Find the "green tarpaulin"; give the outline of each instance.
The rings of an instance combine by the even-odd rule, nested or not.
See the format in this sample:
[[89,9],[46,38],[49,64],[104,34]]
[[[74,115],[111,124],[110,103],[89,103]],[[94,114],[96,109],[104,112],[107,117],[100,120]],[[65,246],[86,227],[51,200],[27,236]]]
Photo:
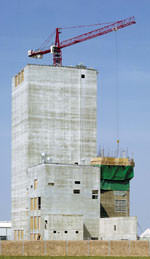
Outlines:
[[105,180],[101,180],[101,190],[109,190],[124,191],[128,191],[129,189],[129,180],[121,181],[117,181]]
[[108,165],[98,165],[96,166],[100,167],[101,173],[101,190],[116,190],[125,191],[129,190],[129,182],[134,176],[133,166],[122,166],[116,165],[118,166]]
[[113,166],[105,165],[101,165],[101,179],[114,180],[125,180],[129,179],[128,180],[132,179],[134,175],[133,171],[133,167],[131,166]]

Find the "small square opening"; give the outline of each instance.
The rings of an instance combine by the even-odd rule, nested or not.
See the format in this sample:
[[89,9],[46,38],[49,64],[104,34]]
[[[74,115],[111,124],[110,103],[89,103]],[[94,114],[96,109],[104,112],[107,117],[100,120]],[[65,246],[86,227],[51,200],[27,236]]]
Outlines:
[[81,78],[85,78],[85,74],[81,74]]
[[55,183],[53,182],[48,182],[49,187],[50,186],[54,186]]
[[92,195],[92,199],[98,199],[98,195]]

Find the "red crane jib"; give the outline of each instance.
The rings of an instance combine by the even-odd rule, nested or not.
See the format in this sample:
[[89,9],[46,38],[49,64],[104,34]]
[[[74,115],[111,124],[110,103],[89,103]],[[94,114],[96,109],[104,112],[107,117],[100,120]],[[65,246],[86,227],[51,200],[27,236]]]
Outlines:
[[126,19],[115,22],[105,26],[88,32],[60,42],[59,39],[60,28],[56,28],[55,45],[50,48],[46,50],[32,50],[28,51],[28,56],[30,57],[34,57],[41,58],[42,55],[52,52],[53,56],[53,65],[57,65],[61,66],[62,64],[62,54],[61,49],[78,43],[97,37],[108,33],[114,31],[116,31],[123,28],[136,23],[134,16]]

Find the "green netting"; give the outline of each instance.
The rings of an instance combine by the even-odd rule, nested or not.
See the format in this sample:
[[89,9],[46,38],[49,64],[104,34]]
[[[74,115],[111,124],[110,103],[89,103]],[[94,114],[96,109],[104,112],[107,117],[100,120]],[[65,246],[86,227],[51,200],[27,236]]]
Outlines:
[[101,190],[109,190],[124,191],[128,191],[129,189],[129,180],[119,181],[105,180],[101,180]]
[[122,166],[116,165],[118,166],[112,165],[98,165],[96,166],[100,167],[101,173],[101,189],[104,190],[116,190],[125,191],[129,190],[129,182],[134,176],[133,166]]
[[104,165],[99,166],[101,167],[101,179],[112,180],[122,181],[123,179],[123,181],[128,179],[129,180],[133,178],[134,174],[133,170],[133,166],[114,166]]

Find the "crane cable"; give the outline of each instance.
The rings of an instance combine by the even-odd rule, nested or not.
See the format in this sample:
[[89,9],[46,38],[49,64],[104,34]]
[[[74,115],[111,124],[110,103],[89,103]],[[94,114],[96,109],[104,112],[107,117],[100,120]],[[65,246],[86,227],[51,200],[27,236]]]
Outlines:
[[114,97],[116,97],[115,104],[116,108],[115,106],[116,114],[116,134],[117,150],[117,158],[119,155],[119,151],[120,153],[119,146],[120,141],[119,130],[119,79],[118,68],[119,70],[118,61],[118,45],[117,30],[115,30],[115,64],[116,62],[115,67],[115,92],[116,96]]

